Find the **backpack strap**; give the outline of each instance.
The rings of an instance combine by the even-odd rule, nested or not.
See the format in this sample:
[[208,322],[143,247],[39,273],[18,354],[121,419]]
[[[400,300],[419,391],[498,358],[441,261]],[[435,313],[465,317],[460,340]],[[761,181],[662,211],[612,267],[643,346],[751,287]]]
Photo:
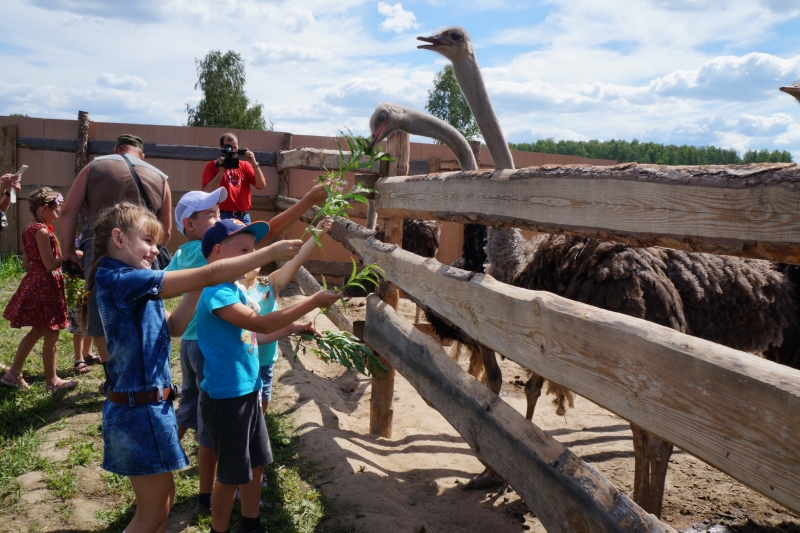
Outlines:
[[150,212],[155,214],[151,203],[148,196],[145,191],[142,184],[140,179],[134,167],[130,161],[125,154],[120,154],[127,164],[134,180],[137,186],[140,196],[146,207]]

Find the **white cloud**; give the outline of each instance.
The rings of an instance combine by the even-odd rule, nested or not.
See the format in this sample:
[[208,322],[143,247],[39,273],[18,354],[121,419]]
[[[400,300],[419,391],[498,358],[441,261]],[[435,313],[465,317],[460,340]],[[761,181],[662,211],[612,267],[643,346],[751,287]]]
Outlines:
[[147,87],[147,83],[137,76],[133,75],[116,76],[112,73],[104,73],[97,79],[96,83],[101,86],[124,90],[130,90],[134,91],[141,90]]
[[392,31],[399,33],[411,29],[416,29],[420,27],[413,12],[404,10],[401,3],[394,4],[393,6],[383,2],[378,2],[378,12],[388,18],[380,24],[381,31]]
[[282,44],[258,42],[253,47],[253,58],[252,62],[257,65],[264,65],[272,63],[281,63],[288,64],[325,61],[331,59],[335,56],[331,50],[318,47],[299,46],[290,44]]

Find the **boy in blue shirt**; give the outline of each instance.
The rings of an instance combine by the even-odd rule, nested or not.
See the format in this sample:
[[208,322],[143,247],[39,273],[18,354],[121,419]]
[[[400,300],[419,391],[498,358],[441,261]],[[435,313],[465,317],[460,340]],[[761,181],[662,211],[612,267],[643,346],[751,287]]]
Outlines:
[[[263,468],[273,460],[261,404],[261,381],[259,375],[258,337],[267,340],[277,335],[287,335],[304,331],[313,331],[311,324],[294,322],[315,308],[331,306],[342,294],[332,291],[321,291],[292,306],[262,316],[251,309],[243,291],[232,281],[203,289],[196,311],[199,347],[205,358],[203,379],[200,384],[199,404],[203,423],[211,437],[218,462],[217,479],[211,498],[212,533],[224,533],[228,531],[236,490],[240,489],[242,518],[239,533],[265,532],[259,518],[259,501]],[[202,243],[202,252],[209,264],[221,260],[238,257],[253,252],[255,244],[267,235],[271,229],[264,221],[246,225],[235,218],[217,221],[205,234]]]
[[[217,463],[211,440],[203,425],[198,404],[199,386],[203,378],[204,358],[198,344],[196,318],[194,316],[181,339],[180,358],[182,372],[181,399],[176,415],[179,428],[179,440],[189,428],[196,430],[199,447],[198,453],[199,493],[193,516],[210,516],[211,495]],[[201,250],[202,237],[220,218],[219,205],[228,197],[225,188],[219,188],[211,192],[194,191],[186,192],[175,207],[176,228],[189,239],[176,252],[165,271],[180,270],[205,266],[207,262]],[[316,185],[293,207],[275,216],[270,222],[271,234],[281,233],[315,203],[327,199],[327,194],[323,185]]]

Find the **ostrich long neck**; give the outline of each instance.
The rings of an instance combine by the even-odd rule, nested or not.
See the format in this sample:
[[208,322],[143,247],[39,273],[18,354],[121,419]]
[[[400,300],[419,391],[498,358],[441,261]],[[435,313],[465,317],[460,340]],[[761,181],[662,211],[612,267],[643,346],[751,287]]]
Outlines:
[[409,133],[435,139],[447,145],[457,158],[462,170],[478,170],[477,164],[473,153],[467,141],[461,133],[449,124],[433,116],[406,108],[407,118],[402,126],[403,130]]
[[477,60],[473,54],[470,58],[453,62],[454,74],[473,114],[486,144],[494,162],[495,168],[502,169],[513,169],[514,165],[512,157],[501,128],[485,87]]

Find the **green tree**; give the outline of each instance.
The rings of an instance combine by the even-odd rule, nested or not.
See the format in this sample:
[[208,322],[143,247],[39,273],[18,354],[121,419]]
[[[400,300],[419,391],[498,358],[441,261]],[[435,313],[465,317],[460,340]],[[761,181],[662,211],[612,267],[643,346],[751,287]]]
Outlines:
[[194,87],[203,91],[203,97],[196,107],[186,106],[189,126],[204,127],[218,127],[251,130],[273,130],[273,122],[268,123],[262,114],[263,106],[257,103],[251,104],[245,93],[245,66],[242,57],[237,53],[230,50],[224,54],[217,50],[212,50],[202,60],[196,59],[198,80]]
[[451,65],[447,65],[443,70],[436,75],[432,89],[428,91],[428,101],[425,109],[431,114],[443,120],[451,125],[464,135],[468,140],[473,140],[480,135],[480,131],[469,107],[463,95],[457,82]]

